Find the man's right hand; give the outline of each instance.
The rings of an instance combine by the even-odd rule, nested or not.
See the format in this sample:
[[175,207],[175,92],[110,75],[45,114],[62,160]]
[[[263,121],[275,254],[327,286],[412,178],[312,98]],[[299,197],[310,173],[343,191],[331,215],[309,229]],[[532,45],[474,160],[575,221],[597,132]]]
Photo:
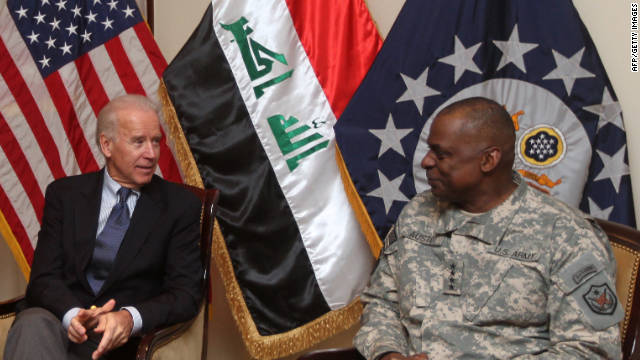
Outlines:
[[97,325],[99,316],[112,311],[115,305],[115,300],[111,299],[101,307],[97,307],[89,309],[81,309],[71,321],[68,330],[68,336],[71,341],[75,343],[82,343],[88,339],[87,331]]
[[387,354],[380,359],[381,360],[428,360],[428,356],[424,353],[412,355],[406,357],[399,353],[393,352]]

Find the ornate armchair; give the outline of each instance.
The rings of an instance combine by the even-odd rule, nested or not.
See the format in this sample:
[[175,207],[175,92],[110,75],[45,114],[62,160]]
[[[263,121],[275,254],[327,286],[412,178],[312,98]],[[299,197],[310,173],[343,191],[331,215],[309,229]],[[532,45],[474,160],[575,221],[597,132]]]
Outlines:
[[[616,289],[620,304],[625,311],[625,316],[620,325],[623,355],[624,360],[640,360],[640,281],[639,277],[640,265],[640,231],[627,226],[605,220],[596,219],[609,238],[617,264]],[[298,360],[359,360],[364,359],[353,347],[344,349],[332,349],[313,351],[301,356]]]
[[[207,335],[210,283],[210,268],[211,250],[216,208],[219,193],[217,189],[207,190],[188,185],[182,185],[199,197],[202,203],[200,248],[203,267],[205,269],[202,283],[205,290],[198,315],[192,320],[156,330],[143,336],[137,347],[124,345],[118,352],[118,358],[124,357],[137,360],[188,359],[207,359]],[[0,354],[3,354],[7,333],[15,317],[17,304],[23,296],[0,303]],[[134,342],[129,345],[136,345]]]

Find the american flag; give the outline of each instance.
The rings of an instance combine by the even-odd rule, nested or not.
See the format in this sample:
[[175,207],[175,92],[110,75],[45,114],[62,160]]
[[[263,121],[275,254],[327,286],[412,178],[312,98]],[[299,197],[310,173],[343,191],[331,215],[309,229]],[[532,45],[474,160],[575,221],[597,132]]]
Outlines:
[[[103,166],[103,158],[95,142],[95,123],[98,112],[110,99],[126,93],[144,94],[155,100],[162,73],[167,65],[136,5],[133,0],[9,0],[0,15],[0,235],[5,238],[24,273],[28,274],[35,246],[44,204],[44,191],[50,182],[61,177],[98,170]],[[181,175],[170,148],[163,141],[158,171],[165,179],[181,182]]]

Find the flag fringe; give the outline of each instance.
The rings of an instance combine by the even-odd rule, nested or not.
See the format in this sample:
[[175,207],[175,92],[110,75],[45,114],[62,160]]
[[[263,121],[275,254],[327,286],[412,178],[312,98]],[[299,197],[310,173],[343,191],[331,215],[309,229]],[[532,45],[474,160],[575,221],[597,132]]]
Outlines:
[[354,211],[363,233],[370,247],[370,249],[375,258],[377,259],[383,246],[382,242],[378,235],[365,207],[359,195],[356,190],[345,163],[338,145],[336,144],[336,162],[339,168],[346,195]]
[[239,329],[248,352],[254,359],[265,360],[277,359],[286,356],[305,350],[322,341],[340,332],[347,330],[359,321],[363,307],[358,297],[346,307],[332,311],[302,326],[281,334],[265,336],[260,335],[252,319],[236,278],[223,236],[216,221],[214,228],[213,251],[214,260],[223,282],[227,299],[231,312],[236,324]]
[[13,255],[14,258],[17,264],[24,276],[25,280],[29,280],[30,270],[30,266],[24,255],[20,246],[9,225],[6,220],[1,210],[0,213],[0,234],[5,240],[5,241]]
[[184,183],[195,186],[200,188],[204,188],[203,181],[201,177],[195,161],[189,147],[173,105],[170,99],[163,79],[162,78],[158,90],[158,96],[162,104],[163,118],[168,130],[167,135],[167,141],[174,150],[174,155],[180,167]]

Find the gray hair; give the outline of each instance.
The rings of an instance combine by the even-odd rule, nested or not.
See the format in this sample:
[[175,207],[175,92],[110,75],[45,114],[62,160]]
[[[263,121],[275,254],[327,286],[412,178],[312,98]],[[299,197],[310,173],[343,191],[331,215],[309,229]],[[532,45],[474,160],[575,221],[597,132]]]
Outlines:
[[158,108],[155,103],[145,96],[134,94],[127,94],[115,98],[102,108],[98,115],[97,121],[96,142],[100,149],[100,137],[102,134],[114,141],[117,141],[118,113],[122,110],[129,108],[136,108],[156,113],[156,114],[160,120],[160,113]]

